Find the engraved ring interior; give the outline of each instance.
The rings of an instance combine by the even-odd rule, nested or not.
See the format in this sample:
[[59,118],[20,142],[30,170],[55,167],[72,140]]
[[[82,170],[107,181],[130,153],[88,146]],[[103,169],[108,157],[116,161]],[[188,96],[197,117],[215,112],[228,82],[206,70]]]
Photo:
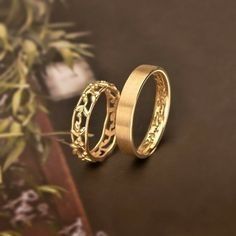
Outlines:
[[[129,154],[133,154],[140,158],[145,158],[151,155],[155,150],[161,138],[165,128],[167,121],[169,112],[170,104],[170,87],[168,77],[166,73],[162,68],[154,66],[148,65],[143,65],[138,67],[132,72],[127,81],[122,91],[120,99],[117,110],[117,119],[116,126],[117,142],[120,149]],[[153,77],[156,82],[156,95],[152,118],[147,132],[141,143],[138,147],[135,147],[133,139],[133,124],[135,109],[137,102],[139,96],[143,86],[148,79]]]

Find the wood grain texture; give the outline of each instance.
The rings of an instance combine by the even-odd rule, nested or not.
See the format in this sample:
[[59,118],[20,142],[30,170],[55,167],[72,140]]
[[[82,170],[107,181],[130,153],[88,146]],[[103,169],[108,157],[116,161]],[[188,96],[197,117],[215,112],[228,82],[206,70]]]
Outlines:
[[[69,224],[73,222],[76,218],[81,217],[82,221],[84,225],[84,228],[88,235],[93,235],[91,230],[83,207],[80,198],[78,191],[67,164],[66,159],[58,142],[52,139],[52,144],[50,152],[48,159],[45,164],[41,166],[43,172],[48,183],[48,184],[57,185],[65,189],[67,192],[64,194],[62,199],[55,199],[54,203],[59,216],[61,220],[64,224]],[[37,120],[40,125],[43,132],[52,132],[53,130],[52,126],[47,116],[42,113],[38,113]]]

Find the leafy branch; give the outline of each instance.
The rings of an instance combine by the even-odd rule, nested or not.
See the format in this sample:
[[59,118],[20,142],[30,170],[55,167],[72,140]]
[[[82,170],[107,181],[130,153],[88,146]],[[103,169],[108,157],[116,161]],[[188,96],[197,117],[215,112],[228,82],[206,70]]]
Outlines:
[[[50,20],[53,4],[57,0],[0,0],[0,147],[0,200],[6,200],[9,193],[6,182],[11,171],[15,166],[27,146],[31,145],[37,152],[43,161],[48,151],[50,137],[57,135],[69,135],[69,132],[62,132],[58,131],[44,134],[35,119],[38,112],[48,113],[39,84],[39,73],[48,65],[56,61],[62,61],[72,68],[75,61],[84,56],[93,56],[89,50],[92,46],[88,44],[79,43],[81,37],[87,35],[89,32],[71,32],[71,28],[75,25],[72,23],[63,22],[57,23],[51,23]],[[33,189],[41,194],[50,194],[60,197],[64,190],[57,186],[34,183]],[[9,230],[0,232],[0,236],[20,236],[18,232]],[[28,169],[22,167],[27,173]]]
[[2,231],[4,232],[0,232],[0,236],[21,236],[21,234],[15,231]]
[[3,148],[0,151],[0,164],[2,172],[1,176],[12,164],[16,162],[25,149],[28,143],[31,143],[41,156],[48,145],[44,138],[50,134],[43,134],[40,129],[34,118],[39,111],[44,112],[48,112],[41,97],[41,92],[38,87],[37,71],[56,60],[63,61],[72,68],[74,61],[78,59],[82,56],[93,56],[88,50],[92,45],[82,43],[78,43],[78,39],[88,33],[86,32],[68,32],[68,27],[75,25],[71,23],[50,23],[50,17],[53,1],[45,0],[5,0],[0,12],[0,112],[0,144]]
[[[31,221],[39,219],[52,224],[58,225],[56,214],[47,202],[47,199],[53,197],[62,198],[64,193],[66,193],[66,190],[58,186],[52,185],[43,184],[43,185],[39,183],[39,179],[35,177],[33,172],[25,165],[18,163],[10,166],[6,173],[10,178],[1,185],[0,192],[0,197],[1,207],[0,218],[1,222],[10,222],[18,225],[16,229],[24,226],[31,225]],[[11,229],[11,230],[0,231],[0,236],[8,236],[21,235],[19,232]]]

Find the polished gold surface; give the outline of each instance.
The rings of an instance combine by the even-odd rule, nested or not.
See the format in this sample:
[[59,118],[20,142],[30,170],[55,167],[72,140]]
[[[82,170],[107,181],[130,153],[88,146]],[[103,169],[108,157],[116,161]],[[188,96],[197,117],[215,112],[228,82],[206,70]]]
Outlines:
[[[73,153],[77,155],[81,160],[86,161],[95,162],[104,160],[108,154],[112,151],[115,146],[116,140],[115,129],[116,111],[119,98],[119,92],[116,87],[112,84],[104,81],[100,81],[93,83],[89,84],[87,88],[85,89],[74,110],[72,118],[71,134]],[[97,101],[102,93],[105,93],[107,102],[107,112],[101,136],[98,142],[95,147],[89,150],[89,135],[88,130],[90,117],[93,109]]]
[[[167,121],[169,112],[171,95],[169,82],[168,77],[165,71],[161,68],[156,66],[146,65],[141,65],[134,70],[129,77],[123,88],[120,99],[117,109],[116,128],[117,142],[120,149],[126,153],[135,155],[140,158],[145,158],[151,155],[155,150],[162,137]],[[151,79],[155,79],[156,83],[156,95],[152,118],[149,128],[143,140],[139,146],[135,147],[134,143],[133,132],[133,124],[135,109],[139,95],[145,83],[149,78]]]

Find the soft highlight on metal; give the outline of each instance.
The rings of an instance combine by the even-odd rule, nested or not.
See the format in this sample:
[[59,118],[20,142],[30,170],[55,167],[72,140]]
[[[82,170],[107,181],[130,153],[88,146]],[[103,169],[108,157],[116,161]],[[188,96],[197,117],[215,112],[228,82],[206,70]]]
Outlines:
[[[71,146],[73,149],[73,154],[76,154],[81,160],[85,161],[94,162],[103,161],[107,156],[114,148],[116,143],[115,125],[116,115],[116,111],[120,94],[114,84],[109,83],[105,81],[97,81],[97,82],[89,84],[84,91],[75,108],[72,116],[71,135],[72,142]],[[88,130],[90,117],[92,113],[94,107],[97,101],[103,92],[106,96],[106,109],[107,113],[105,119],[101,136],[98,142],[92,150],[89,150],[89,135]]]
[[[125,153],[135,155],[140,158],[145,158],[149,156],[156,150],[157,146],[160,141],[164,131],[167,121],[169,113],[171,98],[171,94],[169,80],[167,74],[161,67],[149,65],[141,65],[134,70],[131,74],[126,82],[122,91],[117,109],[116,128],[117,142],[120,149]],[[134,144],[133,129],[133,123],[136,104],[143,86],[147,80],[154,78],[156,82],[156,95],[152,118],[147,132],[140,145],[137,148]]]

